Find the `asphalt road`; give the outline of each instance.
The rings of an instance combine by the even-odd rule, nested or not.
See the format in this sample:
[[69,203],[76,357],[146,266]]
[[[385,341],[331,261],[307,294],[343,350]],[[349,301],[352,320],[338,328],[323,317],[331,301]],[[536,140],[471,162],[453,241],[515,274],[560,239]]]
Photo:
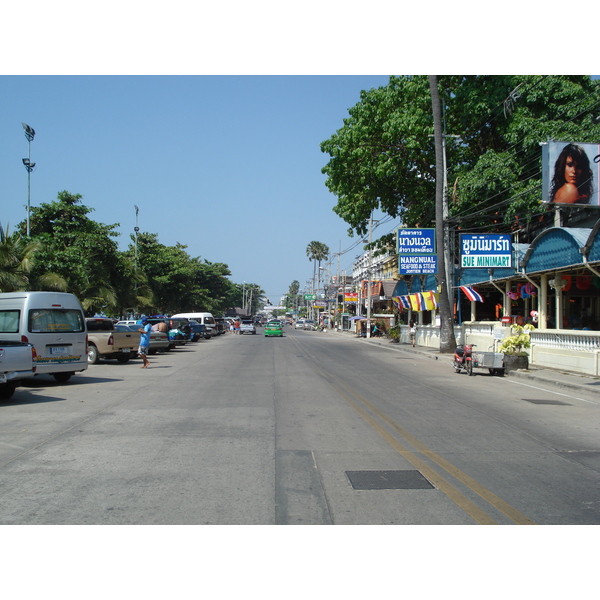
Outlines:
[[151,358],[150,369],[140,369],[141,360],[122,365],[110,360],[94,366],[61,385],[42,375],[18,389],[10,402],[0,405],[0,524],[144,524],[258,524],[389,524],[600,524],[600,399],[478,372],[474,377],[454,374],[449,359],[433,360],[404,350],[375,346],[339,334],[286,330],[283,338],[265,338],[259,327],[257,335],[225,335]]

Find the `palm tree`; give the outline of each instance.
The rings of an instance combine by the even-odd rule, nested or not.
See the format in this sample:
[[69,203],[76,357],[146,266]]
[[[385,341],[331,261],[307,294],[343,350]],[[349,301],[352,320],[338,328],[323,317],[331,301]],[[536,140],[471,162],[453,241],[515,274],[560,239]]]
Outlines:
[[[325,244],[321,242],[315,241],[311,241],[308,245],[306,249],[306,253],[310,261],[315,261],[314,265],[313,274],[313,287],[314,285],[314,281],[316,277],[317,263],[320,270],[321,261],[326,260],[329,256],[329,247]],[[319,279],[320,281],[320,274]]]
[[42,247],[41,242],[24,237],[18,233],[10,234],[8,224],[5,229],[0,225],[0,292],[6,292],[32,289],[45,290],[66,291],[67,285],[64,279],[55,273],[45,273],[34,279],[30,279],[30,273],[35,263],[35,255]]

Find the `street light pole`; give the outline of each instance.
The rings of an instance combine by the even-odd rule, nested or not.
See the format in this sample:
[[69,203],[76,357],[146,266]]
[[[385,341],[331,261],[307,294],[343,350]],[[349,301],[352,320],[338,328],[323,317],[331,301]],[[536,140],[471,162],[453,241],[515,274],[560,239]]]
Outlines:
[[139,209],[137,205],[134,205],[136,217],[134,231],[135,235],[134,242],[134,269],[135,275],[134,284],[135,304],[134,311],[137,318],[137,297],[138,275],[138,234],[139,230],[138,223],[138,217]]
[[139,230],[138,223],[138,219],[139,209],[137,205],[134,205],[136,217],[135,225],[134,229],[135,235],[135,268],[137,274],[138,260],[138,234]]
[[25,136],[28,141],[28,158],[22,159],[24,165],[27,171],[28,175],[28,188],[27,211],[27,237],[31,236],[30,235],[30,175],[35,167],[35,163],[31,163],[30,156],[30,145],[32,140],[34,139],[35,133],[34,129],[28,125],[22,122],[23,129],[24,127]]

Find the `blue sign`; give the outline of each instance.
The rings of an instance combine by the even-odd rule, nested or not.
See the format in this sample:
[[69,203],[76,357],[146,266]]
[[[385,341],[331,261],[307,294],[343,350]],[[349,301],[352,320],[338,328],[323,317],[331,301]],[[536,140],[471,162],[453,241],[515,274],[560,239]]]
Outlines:
[[460,264],[461,268],[512,268],[512,238],[510,234],[489,234],[485,235],[465,234],[461,234],[460,239],[460,253],[461,259]]
[[437,274],[437,254],[431,254],[427,255],[399,255],[399,274],[404,275]]
[[435,254],[435,229],[431,228],[423,229],[409,229],[399,228],[397,231],[397,251],[399,255],[430,254]]

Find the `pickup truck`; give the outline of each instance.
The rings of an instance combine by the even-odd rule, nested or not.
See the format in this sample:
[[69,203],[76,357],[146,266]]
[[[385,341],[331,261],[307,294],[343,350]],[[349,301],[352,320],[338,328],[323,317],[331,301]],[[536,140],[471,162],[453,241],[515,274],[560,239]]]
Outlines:
[[86,318],[86,323],[88,335],[88,364],[97,364],[100,359],[115,359],[121,363],[127,363],[139,346],[140,334],[135,332],[116,331],[115,326],[111,318],[96,317],[94,318]]
[[20,380],[25,378],[34,376],[36,369],[35,363],[36,359],[36,353],[32,344],[21,342],[0,340],[0,400],[7,400],[11,398],[15,390],[20,384]]

